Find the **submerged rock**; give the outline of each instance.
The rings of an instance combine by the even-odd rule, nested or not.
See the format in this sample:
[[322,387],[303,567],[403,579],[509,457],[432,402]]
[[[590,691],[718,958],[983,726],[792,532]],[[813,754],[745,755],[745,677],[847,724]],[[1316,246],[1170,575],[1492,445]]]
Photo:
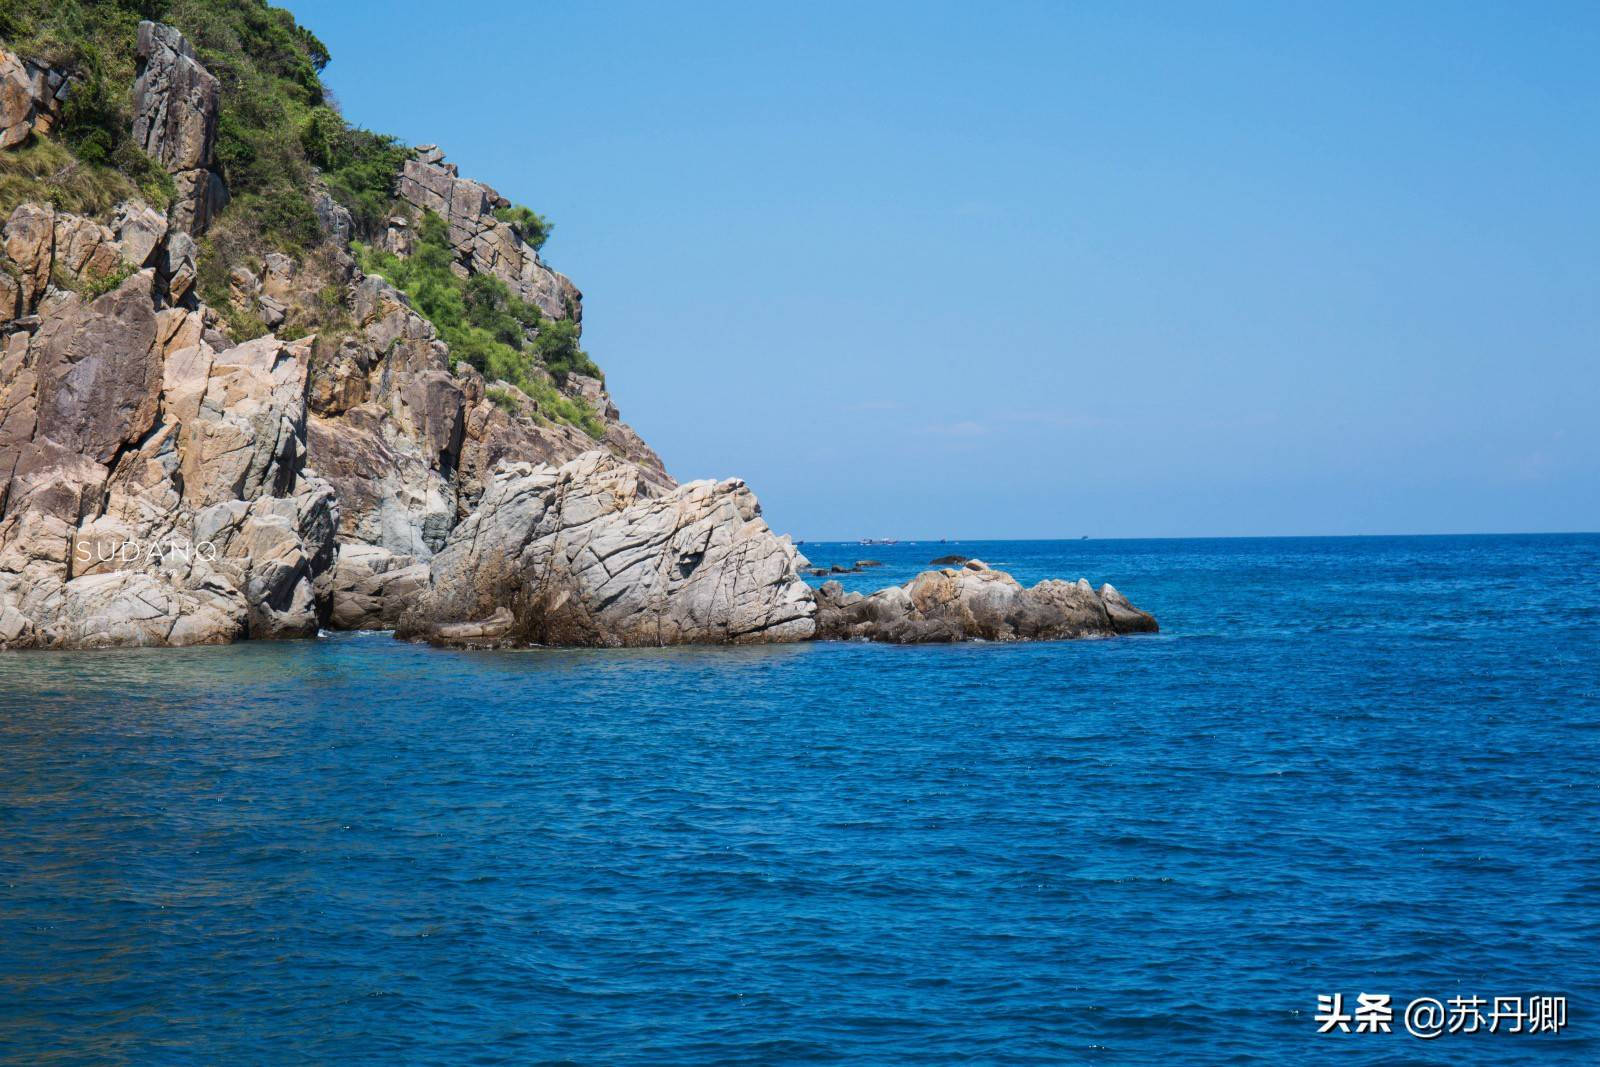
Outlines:
[[402,618],[398,635],[446,644],[621,646],[655,646],[692,643],[763,643],[805,640],[815,632],[813,595],[799,576],[797,550],[767,527],[754,494],[738,479],[694,482],[655,496],[638,468],[597,449],[563,465],[501,464],[476,511],[457,527],[432,562],[431,586]]
[[867,595],[846,592],[838,582],[827,582],[817,592],[817,637],[825,639],[850,639],[905,643],[949,642],[976,639],[995,641],[1051,640],[1158,631],[1156,619],[1132,606],[1108,584],[1097,593],[1086,581],[1046,580],[1026,589],[1007,573],[991,569],[974,559],[961,568],[924,572],[908,583]]

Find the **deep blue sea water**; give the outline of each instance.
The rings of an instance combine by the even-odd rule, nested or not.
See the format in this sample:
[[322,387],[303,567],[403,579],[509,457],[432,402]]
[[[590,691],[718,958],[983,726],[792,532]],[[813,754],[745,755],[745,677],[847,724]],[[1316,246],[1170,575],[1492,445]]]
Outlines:
[[[902,580],[945,551],[979,556],[1030,581],[1047,576],[1108,580],[1161,619],[1161,635],[1071,643],[897,648],[849,644],[725,650],[452,652],[365,634],[217,649],[0,656],[0,1059],[7,1063],[1182,1063],[1600,1063],[1600,536],[1569,536],[805,545],[817,564],[875,556],[891,566],[844,580],[857,588]],[[1566,995],[1570,1014],[1563,1035],[1444,1035],[1317,1035],[1317,994],[1424,996]]]

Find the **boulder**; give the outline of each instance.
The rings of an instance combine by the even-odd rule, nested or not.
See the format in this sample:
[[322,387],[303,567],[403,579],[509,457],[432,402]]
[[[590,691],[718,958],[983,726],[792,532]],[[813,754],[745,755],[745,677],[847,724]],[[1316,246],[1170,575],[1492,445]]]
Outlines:
[[30,202],[19,204],[5,221],[3,251],[0,257],[0,312],[6,321],[35,312],[53,284],[75,288],[119,279],[124,274],[152,263],[167,229],[162,215],[137,200],[120,204],[111,225],[57,210],[50,203]]
[[394,630],[403,613],[429,585],[429,566],[412,556],[400,555],[380,547],[356,543],[340,545],[331,576],[329,626],[346,630]]
[[313,209],[322,235],[337,247],[345,247],[356,234],[353,217],[349,210],[335,200],[325,181],[318,175],[312,182]]
[[176,232],[168,235],[157,256],[157,265],[161,282],[165,289],[168,301],[174,304],[184,302],[191,292],[197,277],[197,266],[199,255],[199,248],[193,237],[184,232]]
[[54,262],[55,208],[49,203],[24,202],[14,209],[5,224],[3,251],[12,268],[5,272],[13,278],[18,289],[19,315],[27,315],[35,309],[51,283]]
[[501,463],[476,510],[451,532],[447,545],[432,561],[430,585],[402,618],[398,635],[446,644],[648,646],[694,643],[761,643],[805,640],[815,633],[813,596],[797,572],[798,554],[788,539],[775,536],[761,518],[756,496],[739,480],[693,482],[657,497],[644,494],[640,469],[597,449],[559,466]]
[[167,222],[162,214],[141,201],[131,200],[118,205],[111,226],[121,259],[128,265],[137,268],[154,265],[168,229]]
[[54,266],[64,280],[71,282],[98,281],[114,276],[123,265],[123,258],[114,233],[110,228],[92,220],[65,213],[57,213],[54,222]]
[[1111,598],[1095,592],[1086,581],[1045,580],[1028,589],[1004,572],[970,561],[964,568],[923,572],[910,582],[867,595],[846,592],[838,582],[827,582],[816,592],[818,638],[870,640],[897,643],[949,642],[976,639],[995,641],[1051,640],[1158,631],[1156,621],[1111,590]]

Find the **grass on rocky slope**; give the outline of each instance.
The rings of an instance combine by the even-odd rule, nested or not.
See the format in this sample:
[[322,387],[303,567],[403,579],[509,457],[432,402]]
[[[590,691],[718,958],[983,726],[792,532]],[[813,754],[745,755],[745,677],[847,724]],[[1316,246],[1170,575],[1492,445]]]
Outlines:
[[[334,114],[337,131],[329,131],[327,98],[318,74],[329,59],[326,48],[287,12],[257,0],[7,0],[0,12],[0,36],[13,51],[67,70],[72,79],[59,130],[59,140],[83,168],[118,173],[129,180],[162,206],[170,195],[170,178],[161,197],[163,173],[131,139],[132,89],[136,67],[137,23],[146,18],[173,24],[184,33],[207,68],[222,83],[216,154],[232,199],[230,209],[264,245],[293,252],[315,243],[319,235],[308,189],[313,163],[329,170],[329,183],[358,203],[375,194],[386,199],[402,157],[396,142],[350,128]],[[313,159],[302,142],[314,126],[322,131],[317,144],[333,146]],[[390,166],[387,174],[374,173],[373,156]]]
[[444,220],[430,211],[421,219],[412,255],[403,258],[362,245],[357,248],[363,270],[383,276],[409,296],[419,312],[428,318],[452,352],[453,359],[469,363],[491,380],[502,379],[515,385],[535,401],[542,414],[578,427],[597,439],[605,434],[603,425],[587,406],[561,393],[554,383],[575,372],[599,377],[599,370],[578,345],[577,325],[568,319],[546,319],[538,308],[519,299],[497,278],[479,274],[463,280],[451,268],[453,257]]
[[[140,189],[126,176],[113,168],[85,164],[60,143],[35,138],[26,145],[0,152],[0,220],[8,217],[14,208],[27,200],[51,201],[58,209],[76,214],[101,215],[108,213],[119,203],[136,195],[162,206],[166,202],[158,182],[154,195]],[[163,172],[161,177],[166,179],[166,196],[170,196],[170,179]]]
[[[299,253],[320,239],[310,188],[313,169],[320,170],[333,196],[350,210],[362,235],[380,232],[406,151],[396,139],[352,126],[340,116],[319,77],[330,58],[326,47],[287,11],[260,0],[3,0],[0,4],[0,38],[16,53],[68,70],[73,78],[59,130],[59,141],[77,162],[81,179],[111,184],[119,176],[161,208],[171,199],[171,181],[131,139],[132,95],[138,22],[146,18],[173,25],[186,35],[201,61],[222,85],[215,158],[229,190],[230,241],[238,255],[214,241],[213,252],[236,262],[269,249]],[[511,209],[520,228],[540,241],[549,224],[528,209]],[[93,195],[79,203],[98,206],[105,197]]]

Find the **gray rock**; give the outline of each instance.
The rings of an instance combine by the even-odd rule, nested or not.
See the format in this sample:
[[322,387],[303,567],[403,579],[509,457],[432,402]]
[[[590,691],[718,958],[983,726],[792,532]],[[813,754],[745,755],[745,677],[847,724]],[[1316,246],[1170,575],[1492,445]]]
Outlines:
[[167,221],[159,212],[139,200],[131,200],[118,205],[111,227],[123,261],[129,265],[138,268],[155,265],[158,251],[168,231]]
[[69,78],[64,72],[21,57],[0,46],[0,151],[21,144],[31,133],[48,134],[58,122],[69,88]]
[[257,307],[263,323],[270,329],[275,329],[283,324],[287,316],[288,306],[274,297],[263,294],[257,300]]
[[1044,581],[1025,589],[1008,574],[969,562],[964,568],[924,572],[908,583],[866,596],[845,592],[838,582],[827,582],[816,592],[818,638],[871,640],[898,643],[949,642],[976,639],[999,641],[1068,639],[1157,631],[1155,618],[1136,609],[1112,590],[1115,605],[1084,582]]
[[384,548],[356,543],[340,545],[331,578],[329,625],[339,630],[394,629],[403,613],[429,585],[429,566],[412,556],[398,555]]
[[347,245],[355,235],[354,219],[351,213],[334,199],[323,178],[317,177],[312,182],[312,203],[321,233],[336,246],[341,248]]
[[2,272],[11,278],[16,289],[19,315],[27,315],[37,310],[40,301],[50,286],[54,267],[54,250],[55,212],[53,205],[27,202],[14,209],[4,225],[4,252],[12,269]]
[[[448,349],[400,291],[378,276],[365,276],[351,286],[347,300],[357,329],[336,347],[318,350],[312,384],[308,443],[311,466],[335,485],[341,504],[341,542],[376,547],[424,562],[441,548],[454,525],[476,506],[500,461],[562,463],[595,448],[596,441],[572,427],[543,419],[533,400],[508,383],[494,383],[499,403],[490,400],[483,378],[465,364],[450,369]],[[624,460],[638,460],[646,494],[668,491],[674,484],[648,446],[629,447],[613,420],[603,443]],[[248,279],[240,279],[242,294],[253,290]]]
[[419,211],[436,211],[448,224],[450,241],[464,271],[492,275],[503,281],[518,297],[534,305],[551,318],[572,318],[581,322],[582,294],[570,280],[542,264],[537,251],[520,239],[512,227],[494,217],[493,211],[509,202],[485,184],[460,177],[435,146],[424,146],[405,162],[396,187],[397,195]]
[[219,82],[196,58],[192,48],[179,30],[146,20],[138,25],[136,78],[133,90],[133,140],[173,176],[178,191],[170,215],[173,228],[196,234],[203,232],[225,203],[228,195],[213,162],[219,102]]
[[188,233],[176,232],[168,235],[157,256],[157,265],[161,282],[165,288],[168,301],[176,304],[184,301],[190,294],[197,276],[198,245]]
[[640,470],[596,449],[561,466],[501,464],[477,509],[453,531],[445,548],[433,559],[430,588],[402,618],[399,635],[445,643],[542,644],[602,646],[653,646],[692,643],[760,643],[805,640],[814,633],[812,592],[799,577],[795,547],[767,529],[754,496],[741,480],[694,482],[655,498],[644,494]]

